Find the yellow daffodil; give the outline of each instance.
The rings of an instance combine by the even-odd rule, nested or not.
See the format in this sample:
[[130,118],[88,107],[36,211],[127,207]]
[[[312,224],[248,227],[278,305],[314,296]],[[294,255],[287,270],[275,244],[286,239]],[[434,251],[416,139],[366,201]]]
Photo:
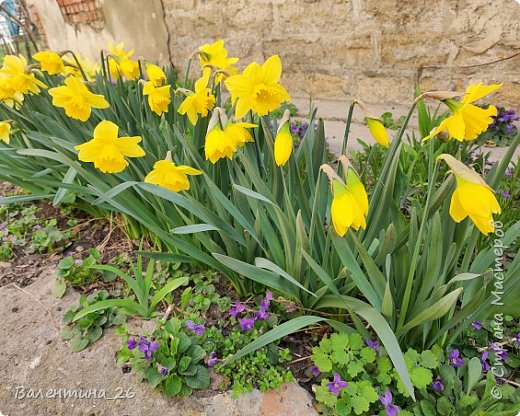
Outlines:
[[449,98],[442,101],[449,107],[453,114],[445,119],[422,140],[427,140],[437,135],[442,131],[447,130],[449,137],[461,141],[465,140],[468,141],[474,140],[493,122],[493,118],[497,113],[497,109],[491,105],[485,109],[475,106],[472,103],[500,88],[504,84],[497,84],[485,85],[479,83],[468,86],[464,98],[459,102]]
[[198,116],[206,117],[215,104],[215,97],[212,93],[211,89],[207,87],[209,81],[210,71],[204,71],[204,75],[200,79],[195,82],[195,91],[193,92],[186,90],[186,97],[179,107],[178,112],[182,115],[186,114],[193,125],[197,124]]
[[345,172],[345,181],[343,181],[329,165],[324,165],[320,168],[328,175],[330,181],[333,194],[333,200],[331,206],[331,217],[334,228],[338,235],[344,236],[350,227],[356,230],[367,227],[365,218],[368,212],[368,198],[365,189],[356,172],[348,163],[345,157],[341,155],[340,160],[343,163]]
[[166,75],[162,69],[158,66],[154,64],[147,64],[146,67],[148,78],[153,84],[156,88],[162,85],[162,83],[166,81]]
[[246,143],[251,142],[255,142],[251,134],[246,128],[254,128],[258,126],[252,123],[243,122],[233,123],[229,122],[225,125],[224,132],[236,145],[239,148],[243,147]]
[[454,221],[458,223],[465,219],[468,216],[482,234],[486,235],[494,231],[493,214],[499,214],[501,210],[493,191],[479,174],[459,161],[449,154],[442,154],[436,159],[443,160],[447,163],[455,177],[457,186],[452,196],[450,207],[450,214]]
[[145,182],[161,186],[174,192],[178,192],[190,189],[190,184],[187,175],[201,175],[203,172],[189,166],[183,165],[176,165],[171,158],[171,152],[168,152],[165,160],[162,160],[155,163],[153,169],[145,178]]
[[257,127],[254,123],[232,123],[228,121],[224,111],[220,108],[215,108],[211,119],[209,123],[205,143],[205,158],[214,164],[219,160],[226,157],[232,159],[234,153],[248,142],[254,142],[251,133],[246,129]]
[[118,126],[110,121],[105,120],[100,122],[94,130],[93,139],[85,143],[74,147],[78,152],[78,159],[84,162],[93,162],[95,167],[104,173],[115,173],[122,172],[128,166],[128,162],[124,157],[141,157],[145,155],[144,150],[137,144],[141,142],[141,137],[137,136],[131,137],[118,137]]
[[233,105],[236,105],[236,118],[241,118],[245,116],[248,111],[252,110],[261,116],[265,115],[279,107],[282,103],[290,100],[290,96],[286,90],[279,84],[282,68],[281,60],[277,54],[267,59],[263,65],[254,62],[247,66],[242,74],[229,77],[225,82],[225,84],[231,95]]
[[3,65],[0,71],[10,79],[10,86],[15,91],[22,94],[37,94],[40,92],[40,88],[47,88],[44,83],[36,78],[34,74],[26,70],[27,62],[23,56],[6,55],[4,58]]
[[[82,57],[77,53],[75,53],[76,57],[78,60],[85,75],[90,82],[95,79],[97,74],[100,70],[100,66],[87,59]],[[65,66],[63,72],[64,75],[73,75],[79,78],[83,77],[76,61],[73,56],[67,55],[62,57],[66,65]]]
[[130,59],[130,57],[134,54],[134,50],[132,49],[128,52],[124,50],[124,43],[120,43],[114,46],[111,42],[109,45],[109,50],[112,56],[108,58],[109,66],[109,70],[113,78],[117,80],[121,74],[128,79],[136,79],[139,75],[139,67],[138,62]]
[[219,83],[227,77],[227,74],[232,75],[237,74],[237,68],[233,66],[235,64],[240,60],[236,57],[228,58],[228,53],[224,46],[224,42],[222,39],[210,44],[206,44],[199,47],[199,62],[202,68],[207,66],[211,66],[222,72],[217,73],[215,77],[215,84]]
[[290,157],[293,149],[293,140],[292,135],[290,131],[289,123],[290,111],[286,109],[280,122],[277,133],[274,143],[274,154],[275,162],[278,166],[282,166],[286,164]]
[[3,141],[8,144],[10,143],[11,126],[9,122],[1,121],[0,124],[0,141]]
[[383,124],[380,120],[375,118],[367,117],[366,119],[367,125],[373,137],[376,141],[378,143],[384,147],[389,147],[389,137],[388,133]]
[[54,52],[50,51],[43,51],[37,53],[33,55],[33,58],[40,63],[41,70],[47,72],[51,75],[59,74],[64,71],[64,63],[60,55]]
[[109,104],[102,95],[91,93],[81,80],[75,77],[67,77],[64,82],[65,85],[49,89],[49,94],[53,97],[52,102],[53,106],[64,108],[67,116],[82,121],[86,121],[90,117],[92,108],[97,108],[101,109],[108,108]]
[[13,108],[15,104],[21,104],[24,99],[24,95],[21,93],[16,91],[13,87],[10,77],[0,72],[0,101]]
[[153,112],[160,116],[164,113],[168,112],[168,107],[171,101],[170,85],[166,85],[161,87],[155,87],[152,81],[149,81],[144,84],[143,93],[145,96],[148,95],[148,101],[149,105]]

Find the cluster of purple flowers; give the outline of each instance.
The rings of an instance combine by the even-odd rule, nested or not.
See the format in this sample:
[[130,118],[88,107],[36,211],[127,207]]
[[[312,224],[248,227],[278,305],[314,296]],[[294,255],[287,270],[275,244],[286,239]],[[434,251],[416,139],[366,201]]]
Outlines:
[[127,345],[130,350],[137,348],[145,355],[146,360],[150,361],[154,352],[158,349],[159,345],[158,341],[151,341],[146,339],[145,337],[141,336],[138,341],[132,337],[127,339]]
[[[304,137],[309,127],[308,123],[304,122],[300,123],[291,123],[290,128],[291,133],[298,136],[301,141]],[[314,127],[315,131],[317,129],[317,125],[315,123]],[[295,144],[295,147],[297,147],[297,144]]]
[[246,331],[250,331],[254,328],[254,324],[256,320],[266,320],[270,317],[270,313],[267,312],[270,306],[271,301],[273,296],[271,292],[267,291],[265,296],[261,303],[259,310],[252,316],[238,317],[247,309],[239,301],[235,301],[234,305],[230,308],[229,313],[230,315],[238,320],[242,330]]
[[516,113],[514,109],[505,110],[505,108],[499,108],[498,112],[489,128],[498,131],[496,132],[503,131],[508,134],[513,134],[516,128],[515,127],[514,122],[520,120],[520,117]]
[[191,320],[187,320],[185,323],[185,324],[187,328],[188,329],[197,335],[203,335],[205,331],[205,328],[203,324],[196,324]]

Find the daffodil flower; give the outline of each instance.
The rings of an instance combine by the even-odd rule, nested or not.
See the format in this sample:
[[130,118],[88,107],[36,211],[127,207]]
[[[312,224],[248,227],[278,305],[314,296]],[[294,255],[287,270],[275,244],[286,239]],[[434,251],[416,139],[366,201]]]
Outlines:
[[158,66],[154,64],[147,64],[146,67],[146,71],[149,79],[153,84],[156,88],[162,85],[166,80],[166,75],[162,69]]
[[189,166],[183,165],[176,165],[172,160],[170,150],[165,159],[155,163],[153,169],[145,178],[145,182],[161,186],[174,192],[178,192],[190,189],[190,184],[187,175],[201,175],[203,172]]
[[188,91],[186,89],[187,96],[181,104],[178,110],[179,114],[183,115],[187,114],[188,118],[193,125],[197,124],[198,116],[205,117],[207,116],[209,111],[215,106],[215,97],[212,93],[211,89],[207,87],[210,75],[210,71],[204,71],[204,75],[195,82],[194,92]]
[[24,95],[14,89],[11,79],[8,75],[0,72],[0,100],[10,107],[14,107],[15,104],[21,104],[24,99]]
[[443,154],[438,156],[437,160],[443,160],[447,163],[455,177],[457,185],[451,199],[450,210],[450,214],[453,220],[458,223],[468,216],[482,234],[486,235],[494,231],[493,214],[499,214],[501,210],[493,191],[479,174],[459,161],[449,154]]
[[224,42],[222,39],[210,44],[206,44],[199,47],[199,62],[202,69],[208,66],[213,67],[219,70],[219,72],[215,77],[215,84],[219,83],[227,77],[226,73],[233,75],[237,73],[237,68],[232,65],[236,64],[240,59],[234,57],[228,58],[228,53],[224,46]]
[[153,112],[154,112],[161,117],[162,113],[168,112],[168,107],[171,102],[170,85],[160,86],[162,87],[156,87],[152,81],[149,81],[145,83],[143,90],[143,95],[148,96],[148,101],[149,105]]
[[137,62],[130,59],[130,57],[136,52],[132,49],[128,52],[124,50],[124,43],[120,43],[114,46],[111,42],[108,47],[112,56],[108,60],[109,70],[113,78],[117,80],[121,74],[128,79],[136,79],[139,75],[139,66]]
[[10,143],[11,125],[9,122],[1,121],[0,124],[0,141],[2,141],[8,144]]
[[471,104],[500,88],[504,84],[497,84],[485,85],[479,83],[468,86],[464,98],[459,102],[450,98],[443,100],[453,114],[445,119],[422,140],[427,140],[437,135],[441,132],[447,130],[449,137],[461,141],[465,140],[468,141],[474,140],[483,132],[484,132],[493,121],[492,117],[497,115],[497,109],[491,105],[484,109]]
[[253,138],[247,129],[257,127],[255,124],[242,122],[236,123],[228,122],[227,118],[224,112],[221,108],[215,108],[211,119],[209,123],[205,143],[205,158],[214,164],[219,160],[226,157],[232,159],[234,153],[248,142],[253,142]]
[[84,122],[90,117],[92,108],[104,109],[109,107],[109,104],[106,100],[103,95],[91,93],[86,86],[79,78],[73,77],[67,77],[64,82],[65,85],[49,89],[49,93],[52,97],[52,103],[54,106],[64,108],[67,116]]
[[293,147],[293,140],[292,135],[289,128],[290,122],[289,123],[290,111],[286,109],[280,122],[277,133],[274,143],[274,154],[275,162],[278,166],[282,166],[286,164],[290,157],[292,153]]
[[18,93],[25,94],[40,94],[40,88],[48,88],[43,82],[39,80],[30,72],[26,71],[27,61],[23,56],[6,55],[4,58],[3,65],[0,72],[8,77],[11,88]]
[[104,173],[115,173],[122,172],[128,166],[128,162],[124,157],[141,157],[145,155],[144,150],[137,144],[141,142],[141,137],[137,136],[131,137],[118,137],[118,126],[112,122],[105,120],[100,122],[94,130],[93,139],[85,143],[74,147],[78,152],[78,159],[84,162],[93,162],[95,167]]
[[282,71],[282,65],[279,55],[273,55],[265,61],[263,65],[253,62],[246,67],[242,74],[229,77],[225,82],[225,84],[231,95],[233,105],[237,105],[235,115],[237,119],[244,117],[248,111],[252,110],[261,116],[265,115],[279,107],[282,103],[290,100],[290,95],[279,83]]
[[345,156],[341,156],[340,160],[344,166],[345,176],[344,182],[329,165],[322,165],[321,169],[328,175],[330,181],[333,194],[333,200],[331,206],[331,217],[334,229],[338,235],[344,236],[350,227],[357,229],[366,227],[366,216],[368,212],[368,198],[365,189],[356,172],[349,164]]
[[64,64],[62,59],[60,55],[54,52],[50,51],[44,51],[33,54],[33,58],[40,63],[41,70],[47,72],[52,75],[60,74],[64,69]]
[[367,125],[373,137],[376,141],[378,143],[384,147],[389,147],[389,137],[388,133],[383,124],[379,119],[370,117],[366,117]]

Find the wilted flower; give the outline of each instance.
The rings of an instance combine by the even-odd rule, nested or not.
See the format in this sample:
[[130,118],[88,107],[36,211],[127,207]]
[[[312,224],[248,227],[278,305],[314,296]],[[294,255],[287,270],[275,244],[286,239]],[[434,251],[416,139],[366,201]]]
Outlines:
[[197,335],[203,335],[205,331],[205,328],[203,324],[196,324],[192,321],[191,320],[187,320],[185,324],[186,324],[186,327]]
[[385,409],[387,416],[394,416],[398,414],[400,410],[399,407],[394,404],[393,403],[393,398],[391,393],[389,389],[387,389],[384,394],[379,396],[379,399],[385,408]]
[[434,390],[441,391],[443,391],[445,387],[443,383],[443,379],[442,377],[438,377],[437,379],[432,382],[432,386]]
[[293,149],[293,139],[289,128],[290,122],[289,124],[290,111],[286,109],[280,122],[277,133],[274,143],[274,154],[275,162],[277,166],[282,166],[286,164],[290,157]]
[[239,323],[243,331],[250,331],[254,328],[255,318],[256,317],[249,317],[251,318],[244,317],[246,318],[241,318],[239,319]]
[[500,88],[503,84],[484,85],[481,83],[468,86],[464,98],[459,102],[452,99],[443,100],[445,104],[449,107],[453,114],[445,119],[422,140],[427,140],[437,135],[442,131],[447,130],[450,138],[454,138],[459,141],[468,140],[474,140],[493,122],[493,118],[497,113],[497,109],[490,105],[487,109],[483,109],[472,104],[474,102]]
[[342,380],[340,375],[339,373],[335,373],[332,381],[331,381],[326,384],[328,387],[330,392],[339,395],[341,389],[342,389],[348,386],[348,382]]
[[117,173],[124,170],[128,164],[124,157],[141,157],[145,155],[144,150],[137,144],[142,141],[140,136],[128,137],[118,137],[118,126],[110,121],[105,120],[100,122],[94,130],[93,139],[81,145],[75,146],[75,149],[79,151],[78,156],[79,160],[86,162],[93,162],[96,168],[105,173]]
[[171,153],[169,150],[165,160],[162,160],[155,163],[152,171],[148,173],[144,180],[145,182],[161,186],[174,192],[178,192],[190,189],[190,183],[187,175],[200,175],[204,173],[190,166],[182,165],[176,165],[171,158]]
[[453,349],[449,354],[449,360],[453,367],[457,368],[463,365],[464,361],[464,359],[460,357],[460,353],[458,349]]
[[457,186],[452,196],[450,208],[450,214],[454,221],[458,223],[465,219],[468,216],[478,229],[482,233],[486,235],[494,231],[493,220],[493,215],[502,212],[491,187],[489,187],[482,177],[472,169],[466,166],[449,154],[443,154],[438,156],[437,160],[444,160],[449,166],[456,179]]
[[236,106],[235,114],[238,119],[244,117],[248,111],[252,110],[261,116],[265,115],[279,107],[282,103],[290,100],[290,96],[286,90],[278,83],[282,72],[282,66],[281,61],[278,55],[273,55],[264,62],[263,66],[255,62],[248,65],[240,75],[233,75],[226,80],[225,84],[231,94],[232,104]]
[[61,56],[54,52],[50,51],[42,51],[33,55],[33,58],[40,63],[41,70],[47,72],[51,75],[59,74],[64,71],[64,64]]
[[79,78],[73,77],[69,77],[64,80],[64,85],[49,89],[49,93],[52,97],[52,104],[57,107],[64,108],[67,116],[76,119],[83,121],[87,121],[91,114],[91,109],[94,108],[104,109],[109,107],[109,104],[106,100],[103,95],[91,93],[86,86]]
[[236,318],[238,314],[239,314],[245,310],[245,306],[243,305],[237,300],[236,302],[235,300],[234,306],[230,308],[229,313],[231,316]]

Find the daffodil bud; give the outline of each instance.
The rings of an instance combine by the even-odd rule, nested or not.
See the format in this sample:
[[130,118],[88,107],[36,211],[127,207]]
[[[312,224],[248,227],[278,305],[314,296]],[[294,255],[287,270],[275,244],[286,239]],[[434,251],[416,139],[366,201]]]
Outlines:
[[389,136],[383,124],[379,119],[367,117],[366,119],[367,125],[374,139],[381,145],[385,147],[389,147]]
[[286,164],[290,157],[293,149],[293,139],[290,130],[290,124],[289,120],[290,116],[290,111],[286,109],[281,120],[278,128],[276,137],[274,143],[274,152],[275,162],[278,166],[282,166]]

